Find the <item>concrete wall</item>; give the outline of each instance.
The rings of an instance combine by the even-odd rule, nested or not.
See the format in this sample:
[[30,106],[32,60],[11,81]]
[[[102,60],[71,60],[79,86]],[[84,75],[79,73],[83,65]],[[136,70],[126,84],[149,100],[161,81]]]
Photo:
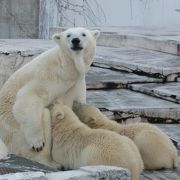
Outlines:
[[[0,38],[49,38],[49,27],[66,26],[132,26],[155,27],[159,27],[180,26],[180,0],[110,0],[93,0],[89,1],[77,0],[60,1],[54,0],[0,0]],[[57,9],[57,3],[58,2],[59,6]]]
[[37,38],[38,36],[39,13],[39,0],[0,0],[0,38]]
[[98,0],[99,4],[101,4],[106,16],[106,22],[100,24],[100,26],[134,26],[153,27],[151,26],[158,27],[179,26],[180,26],[180,0],[110,0],[112,1],[106,0]]

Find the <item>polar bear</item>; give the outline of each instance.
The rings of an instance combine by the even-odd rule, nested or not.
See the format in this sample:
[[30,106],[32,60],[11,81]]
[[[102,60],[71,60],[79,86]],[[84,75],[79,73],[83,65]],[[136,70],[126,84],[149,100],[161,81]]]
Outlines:
[[89,127],[94,128],[99,128],[111,130],[121,135],[124,135],[130,138],[134,141],[138,148],[142,157],[144,163],[145,169],[149,169],[176,168],[177,166],[177,151],[173,144],[166,134],[164,133],[158,128],[153,125],[146,123],[135,123],[126,125],[122,125],[115,122],[116,121],[111,121],[104,115],[100,112],[98,108],[85,104],[77,103],[79,102],[74,102],[73,110],[83,123],[87,124]]
[[[33,160],[46,165],[50,166],[54,168],[59,168],[59,170],[62,166],[54,161],[53,160],[51,154],[51,141],[52,143],[51,136],[51,121],[49,109],[45,108],[42,114],[43,114],[42,117],[43,122],[42,123],[43,127],[45,130],[45,137],[46,143],[43,150],[38,153],[36,152],[28,146],[27,142],[24,136],[22,136],[22,132],[17,129],[13,131],[13,135],[11,138],[12,141],[16,143],[12,144],[11,148],[14,149],[13,153],[18,154],[29,159]],[[1,148],[0,154],[0,158],[2,159],[7,157],[8,148],[7,150],[7,148],[1,140],[0,141],[0,150]],[[5,153],[2,153],[3,152]]]
[[17,140],[15,133],[20,131],[21,135],[19,138],[25,138],[28,146],[36,151],[41,151],[45,144],[44,130],[42,125],[44,108],[51,104],[54,99],[60,98],[64,103],[70,107],[72,106],[74,100],[85,103],[86,101],[86,94],[85,75],[89,69],[96,51],[96,40],[99,35],[99,31],[95,30],[91,31],[84,28],[71,28],[59,34],[53,35],[53,40],[56,42],[57,46],[43,53],[27,64],[18,70],[9,78],[0,91],[0,137],[7,146],[10,153],[15,153],[21,156],[21,145],[16,146]]
[[143,168],[143,163],[139,152],[134,142],[127,137],[119,135],[111,131],[99,129],[92,129],[82,123],[69,107],[61,104],[53,104],[50,111],[51,115],[52,127],[52,135],[53,139],[52,148],[52,157],[57,163],[61,163],[65,169],[76,169],[82,166],[93,165],[109,165],[122,167],[127,168],[130,170],[132,176],[132,180],[139,180],[139,176]]

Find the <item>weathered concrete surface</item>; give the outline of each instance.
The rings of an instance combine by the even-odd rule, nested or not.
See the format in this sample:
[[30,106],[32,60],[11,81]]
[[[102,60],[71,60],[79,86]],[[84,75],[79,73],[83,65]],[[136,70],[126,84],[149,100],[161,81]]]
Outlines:
[[[154,28],[132,27],[88,27],[91,29],[98,29],[101,31],[101,35],[98,40],[98,45],[102,46],[121,47],[122,45],[131,46],[149,49],[168,53],[178,55],[180,55],[180,38],[179,27],[162,28],[156,29],[158,28]],[[50,30],[50,35],[54,34],[54,33],[63,31],[64,30],[68,28],[66,27],[51,27]]]
[[180,103],[180,84],[179,82],[176,82],[172,83],[155,83],[137,84],[129,84],[128,87],[129,89],[140,92],[151,95],[157,97],[174,102],[179,103]]
[[[168,81],[175,81],[178,76],[180,72],[180,57],[178,56],[163,53],[149,50],[124,46],[117,48],[104,47],[100,46],[97,50],[97,54],[94,62],[93,63],[94,65],[102,67],[111,67],[115,69],[124,70],[135,73],[143,74],[144,73],[147,75],[156,77],[160,77]],[[175,74],[175,75],[172,79],[167,76],[173,75],[171,74]]]
[[51,40],[32,39],[0,39],[0,53],[18,53],[18,52],[25,56],[26,55],[33,55],[37,53],[41,53],[46,50],[55,46],[55,43]]
[[[117,120],[122,120],[121,119],[126,121],[126,119],[130,118],[129,115],[133,118],[137,118],[139,117],[143,120],[144,118],[151,122],[165,122],[168,120],[173,120],[173,122],[177,122],[177,124],[180,120],[179,118],[180,116],[180,105],[153,97],[144,94],[138,93],[123,89],[118,89],[120,90],[110,90],[106,91],[102,90],[96,90],[88,91],[87,96],[87,102],[94,105],[99,108],[103,110],[105,110],[113,112],[117,115],[121,116],[120,117],[116,117]],[[134,120],[137,121],[136,119]]]
[[141,76],[131,73],[121,71],[106,69],[98,67],[94,67],[92,66],[86,77],[87,90],[88,89],[110,89],[123,88],[127,88],[127,85],[133,83],[138,83],[157,82],[162,82],[163,80],[159,78],[153,78],[145,76]]
[[[111,68],[118,70],[124,70],[138,74],[142,75],[142,74],[150,76],[158,77],[165,80],[170,81],[175,81],[180,73],[180,61],[178,56],[152,51],[142,49],[138,48],[128,47],[123,46],[119,48],[102,47],[98,47],[97,51],[97,55],[93,64],[96,66]],[[56,45],[53,42],[48,40],[32,40],[28,39],[24,40],[8,40],[2,39],[4,40],[0,40],[0,69],[2,69],[0,76],[0,88],[7,79],[10,75],[20,67],[28,62],[36,56],[46,50]],[[155,82],[155,81],[151,79],[152,81]]]
[[1,39],[0,42],[0,89],[4,83],[9,77],[12,74],[21,67],[32,60],[35,57],[44,51],[47,50],[55,45],[52,41],[48,40],[26,39],[22,40],[18,39],[11,39],[5,40],[7,39]]
[[171,170],[167,170],[151,171],[144,171],[141,175],[140,180],[178,180],[180,179],[180,158],[178,159],[179,165],[179,167],[177,169]]
[[38,38],[38,34],[39,14],[39,0],[33,0],[29,1],[25,0],[1,0],[0,3],[0,30],[0,38]]
[[48,179],[43,172],[35,172],[31,171],[33,172],[21,172],[9,174],[1,175],[0,178],[2,180],[48,180]]
[[70,171],[60,172],[50,173],[46,174],[46,177],[50,180],[73,180],[71,179],[78,180],[96,180],[100,179],[115,180],[113,179],[122,180],[130,180],[130,175],[128,170],[122,168],[110,166],[87,166],[83,167],[79,168],[81,169]]
[[55,172],[56,170],[50,167],[39,163],[34,161],[32,161],[23,157],[17,156],[13,154],[9,154],[7,158],[3,159],[0,160],[0,175],[3,174],[18,172],[22,172],[31,171],[37,172],[40,171],[46,173]]
[[81,167],[80,169],[68,171],[58,171],[51,168],[42,164],[27,159],[22,157],[11,154],[7,159],[1,160],[0,161],[0,179],[17,180],[23,179],[27,180],[34,179],[42,180],[46,179],[53,180],[72,180],[72,179],[76,180],[85,179],[90,180],[105,179],[130,180],[130,174],[128,170],[123,168],[110,166],[89,166]]
[[180,124],[156,124],[156,126],[157,126],[161,129],[167,134],[174,140],[178,143],[177,145],[180,151]]
[[91,174],[91,176],[93,176],[97,179],[104,179],[113,180],[115,179],[120,180],[124,180],[128,179],[130,180],[130,175],[128,170],[127,169],[111,166],[105,166],[99,165],[101,166],[89,166],[81,167],[80,170],[82,170]]

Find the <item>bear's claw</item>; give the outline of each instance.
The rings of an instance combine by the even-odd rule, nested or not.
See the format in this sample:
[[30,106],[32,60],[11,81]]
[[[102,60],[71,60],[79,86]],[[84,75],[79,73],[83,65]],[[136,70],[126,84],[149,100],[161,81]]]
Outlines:
[[43,141],[43,145],[40,147],[35,148],[33,145],[32,149],[37,152],[38,152],[42,151],[45,144]]

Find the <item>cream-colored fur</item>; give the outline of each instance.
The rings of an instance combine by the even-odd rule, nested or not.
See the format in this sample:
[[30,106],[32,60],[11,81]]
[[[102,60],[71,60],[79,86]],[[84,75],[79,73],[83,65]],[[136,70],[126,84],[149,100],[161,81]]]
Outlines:
[[66,106],[58,104],[54,104],[51,110],[52,126],[52,134],[53,138],[52,155],[53,159],[59,163],[60,163],[67,169],[76,169],[82,166],[91,165],[109,165],[123,167],[129,169],[132,175],[132,180],[138,180],[141,172],[143,168],[143,163],[141,157],[137,148],[133,141],[126,137],[122,136],[110,131],[100,129],[96,130],[95,129],[91,129],[80,121],[70,108]]
[[[71,107],[74,99],[86,103],[86,94],[85,75],[89,68],[95,54],[96,46],[96,39],[99,35],[99,31],[90,31],[84,28],[72,28],[60,34],[56,34],[52,37],[57,44],[57,46],[43,53],[17,71],[9,78],[0,91],[0,137],[7,146],[10,153],[15,153],[19,155],[24,155],[27,157],[22,150],[23,143],[26,142],[27,147],[32,148],[37,151],[42,150],[45,143],[43,124],[43,116],[44,108],[51,104],[53,100],[59,98],[66,104]],[[74,50],[72,40],[74,38],[79,38],[81,50]],[[16,139],[18,135],[19,139]],[[0,151],[1,153],[1,146]]]
[[2,141],[0,138],[0,159],[2,159],[6,158],[8,154],[8,150],[6,146]]
[[153,125],[146,123],[135,123],[126,125],[122,125],[117,123],[113,121],[111,121],[96,108],[92,106],[75,102],[74,105],[73,109],[74,111],[83,123],[87,124],[89,127],[94,128],[99,128],[111,130],[121,135],[124,135],[130,138],[134,141],[138,148],[142,157],[144,163],[145,169],[154,169],[169,168],[173,168],[177,167],[177,151],[173,144],[166,134],[163,132],[158,128]]
[[[22,133],[18,128],[13,130],[13,135],[11,138],[13,142],[16,142],[12,144],[11,145],[11,149],[15,150],[12,153],[19,154],[22,156],[32,160],[37,161],[44,164],[52,167],[57,168],[62,167],[51,159],[51,124],[50,113],[48,109],[46,108],[45,108],[42,116],[42,120],[43,120],[42,124],[42,128],[44,128],[44,134],[46,142],[46,143],[43,150],[38,153],[33,150],[34,149],[29,148],[29,147],[23,135],[22,137]],[[2,150],[2,147],[1,148]]]

